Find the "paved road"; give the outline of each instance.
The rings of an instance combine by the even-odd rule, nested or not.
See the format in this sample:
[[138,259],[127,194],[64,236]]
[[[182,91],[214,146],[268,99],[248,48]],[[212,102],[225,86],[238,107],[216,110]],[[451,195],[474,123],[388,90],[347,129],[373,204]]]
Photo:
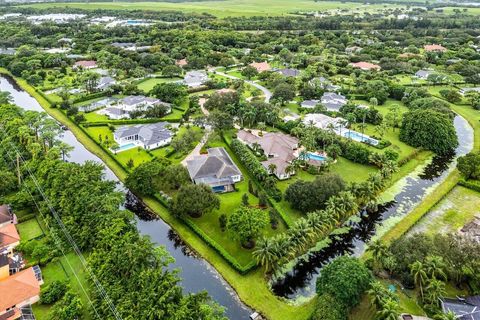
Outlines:
[[272,92],[265,87],[253,81],[249,80],[245,80],[232,75],[228,74],[218,71],[216,71],[217,74],[231,79],[238,80],[243,80],[247,83],[262,91],[264,96],[265,96],[265,102],[269,102],[272,96]]

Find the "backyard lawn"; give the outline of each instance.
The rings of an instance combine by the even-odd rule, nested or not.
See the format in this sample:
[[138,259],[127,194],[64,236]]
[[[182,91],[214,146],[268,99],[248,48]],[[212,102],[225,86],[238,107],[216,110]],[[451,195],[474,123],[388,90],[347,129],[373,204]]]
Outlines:
[[182,80],[182,79],[178,77],[173,77],[175,78],[150,78],[144,81],[140,82],[137,86],[138,88],[146,93],[147,93],[151,90],[152,90],[155,85],[163,83],[172,82]]
[[36,218],[34,218],[20,223],[16,226],[22,241],[27,241],[41,236],[44,234]]

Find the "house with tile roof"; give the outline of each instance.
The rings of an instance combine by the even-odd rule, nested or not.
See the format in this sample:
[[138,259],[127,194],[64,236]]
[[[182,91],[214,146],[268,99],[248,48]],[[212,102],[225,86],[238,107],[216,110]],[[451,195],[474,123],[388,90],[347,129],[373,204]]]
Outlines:
[[354,68],[360,69],[366,71],[375,70],[379,71],[381,68],[379,65],[367,62],[361,61],[363,62],[350,63],[349,65],[353,67]]
[[[269,132],[259,136],[245,130],[240,130],[237,134],[237,139],[256,151],[259,147],[268,158],[267,160],[262,162],[262,164],[270,173],[275,175],[278,179],[283,180],[290,178],[295,172],[289,170],[289,167],[293,160],[298,158],[296,151],[299,147],[299,143],[298,139],[289,135],[277,132]],[[275,168],[272,173],[272,168]]]
[[9,255],[13,254],[13,249],[20,244],[20,237],[16,228],[14,224],[10,223],[0,228],[0,253]]
[[443,45],[436,44],[432,44],[430,45],[426,45],[424,46],[424,50],[427,52],[446,52],[447,50],[448,49],[442,46]]
[[187,169],[192,180],[196,184],[205,184],[211,187],[214,192],[220,193],[234,191],[235,189],[235,183],[240,182],[243,178],[242,173],[225,149],[221,147],[214,148],[209,148],[206,155],[196,156],[186,162]]
[[183,82],[186,85],[191,88],[199,87],[208,81],[208,77],[207,73],[203,70],[197,70],[195,71],[190,71],[185,74]]
[[302,122],[307,126],[313,126],[320,129],[327,130],[341,130],[344,126],[347,121],[339,117],[335,118],[328,116],[324,114],[316,113],[306,114]]
[[40,291],[40,287],[43,282],[36,272],[34,267],[29,268],[21,271],[10,276],[0,278],[0,319],[18,319],[22,317],[22,308],[35,303],[39,301]]
[[453,298],[441,298],[440,300],[442,311],[446,314],[450,312],[455,314],[456,319],[463,320],[480,320],[480,296],[470,296],[472,297],[459,298],[461,297]]
[[117,129],[114,133],[114,140],[118,143],[119,147],[116,151],[122,151],[137,147],[141,147],[147,150],[155,149],[169,144],[172,140],[173,134],[166,126],[170,125],[166,122],[160,122],[151,124],[128,126],[123,126]]
[[254,68],[260,73],[260,72],[269,71],[271,70],[271,67],[268,62],[264,61],[265,62],[253,62],[248,65]]
[[97,68],[97,64],[96,61],[92,60],[81,60],[76,62],[75,62],[73,66],[73,69],[92,69]]
[[348,103],[348,101],[346,97],[340,94],[333,92],[325,92],[321,98],[321,104],[326,107],[327,111],[339,111],[341,107],[342,107]]

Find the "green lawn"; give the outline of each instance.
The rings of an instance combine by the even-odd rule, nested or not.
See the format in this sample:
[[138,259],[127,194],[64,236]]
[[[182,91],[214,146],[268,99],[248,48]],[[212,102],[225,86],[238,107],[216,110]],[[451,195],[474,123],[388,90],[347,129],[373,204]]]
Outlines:
[[[285,15],[291,12],[298,11],[321,11],[339,9],[346,9],[358,11],[373,11],[384,7],[380,4],[376,5],[364,5],[360,3],[353,3],[334,1],[324,1],[316,2],[308,0],[298,0],[294,2],[287,0],[264,0],[260,7],[257,0],[225,0],[223,1],[181,2],[182,3],[158,2],[138,2],[134,3],[128,2],[104,3],[69,3],[47,4],[40,4],[28,5],[39,8],[50,8],[54,6],[69,7],[96,10],[94,9],[123,10],[127,9],[150,10],[178,10],[195,13],[209,13],[219,17],[238,16],[274,16]],[[393,8],[401,6],[391,4],[389,7]]]
[[132,159],[135,167],[145,162],[149,162],[153,159],[151,155],[147,153],[148,152],[144,149],[140,147],[135,147],[137,148],[134,148],[119,152],[114,155],[116,159],[120,161],[122,164],[127,165],[127,164],[131,158]]
[[22,241],[27,241],[38,237],[43,235],[43,232],[36,218],[34,218],[21,223],[20,223],[16,226]]
[[113,133],[109,128],[108,126],[91,126],[91,127],[84,128],[88,133],[90,137],[98,143],[101,143],[100,140],[105,141],[106,137],[108,137],[108,140],[113,141]]
[[445,233],[452,232],[456,232],[480,213],[480,193],[461,186],[458,186],[449,192],[447,196],[430,210],[415,226],[410,232],[412,233],[419,232],[425,232],[428,234],[434,234],[440,232]]
[[94,111],[93,112],[83,113],[85,118],[87,122],[99,122],[108,121],[109,119],[109,117],[105,115],[99,114]]
[[178,77],[174,77],[176,78],[150,78],[144,81],[140,82],[137,86],[139,89],[147,93],[157,84],[165,83],[169,82],[178,81],[182,79]]

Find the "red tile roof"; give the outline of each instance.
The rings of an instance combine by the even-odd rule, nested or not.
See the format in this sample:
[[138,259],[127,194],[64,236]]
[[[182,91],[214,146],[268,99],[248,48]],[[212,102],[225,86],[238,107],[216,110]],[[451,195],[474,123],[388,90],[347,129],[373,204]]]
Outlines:
[[4,280],[0,281],[0,311],[4,311],[8,308],[21,303],[27,300],[35,297],[39,295],[40,291],[40,285],[35,275],[33,268],[29,268],[19,272],[9,277]]
[[426,45],[424,46],[424,50],[428,52],[437,52],[435,51],[444,52],[448,50],[444,47],[440,45],[436,44],[431,44],[433,45]]
[[181,60],[176,60],[175,64],[178,66],[181,66],[182,67],[188,64],[188,61],[185,59],[179,59]]
[[378,65],[367,62],[359,62],[357,63],[350,63],[351,66],[355,68],[358,68],[364,70],[369,70],[374,69],[379,70],[382,68]]
[[74,66],[78,66],[87,68],[88,67],[95,67],[97,66],[96,61],[90,60],[82,60],[75,62]]
[[258,62],[260,63],[254,62],[249,65],[257,69],[258,72],[267,71],[271,70],[271,66],[266,61],[264,62]]
[[20,237],[16,228],[14,224],[8,224],[0,229],[0,248],[2,248],[19,241]]

